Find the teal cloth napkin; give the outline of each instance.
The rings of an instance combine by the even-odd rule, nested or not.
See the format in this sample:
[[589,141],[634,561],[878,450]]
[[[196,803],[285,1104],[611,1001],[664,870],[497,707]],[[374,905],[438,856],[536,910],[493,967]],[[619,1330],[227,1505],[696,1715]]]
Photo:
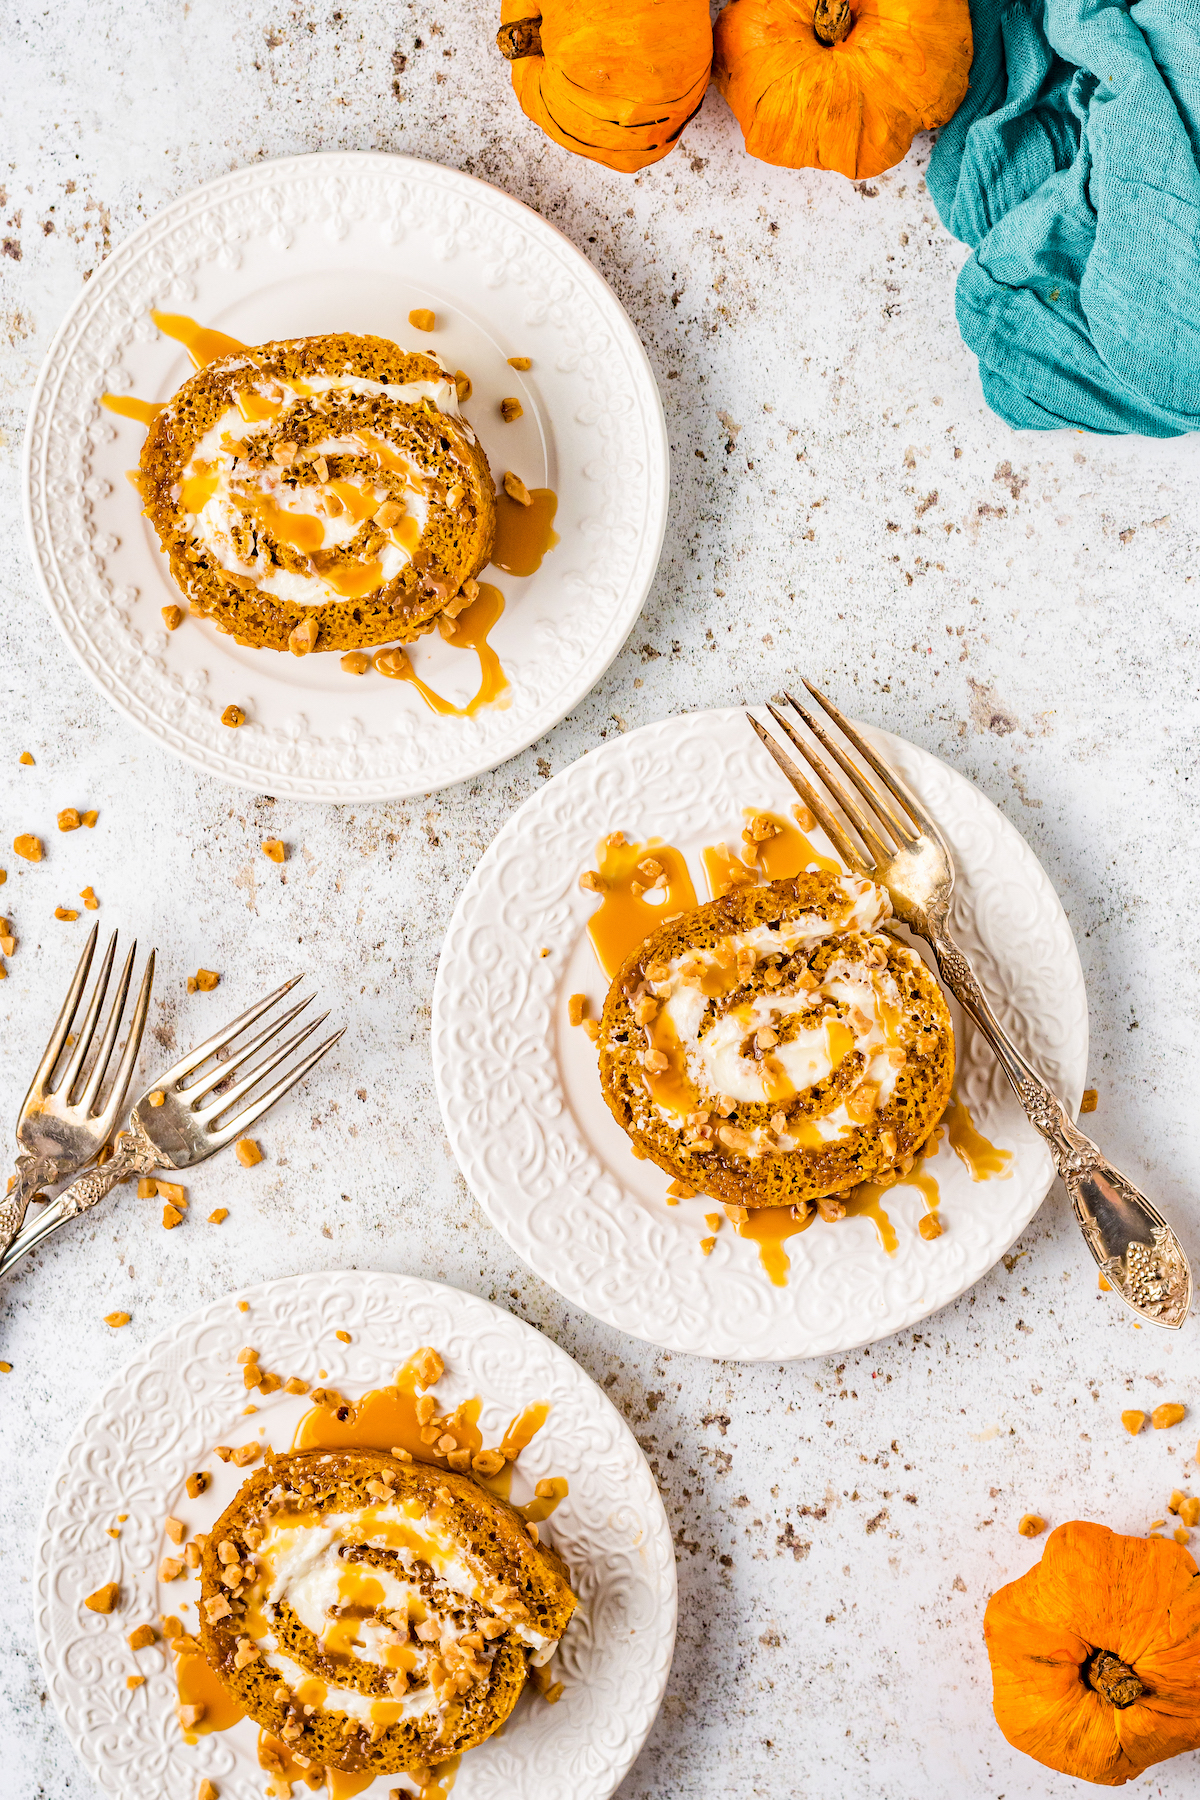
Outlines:
[[944,224],[975,251],[959,275],[955,308],[962,336],[977,358],[988,404],[1014,427],[1172,436],[1200,428],[1200,0],[970,0],[975,49],[968,96],[934,146],[927,181]]

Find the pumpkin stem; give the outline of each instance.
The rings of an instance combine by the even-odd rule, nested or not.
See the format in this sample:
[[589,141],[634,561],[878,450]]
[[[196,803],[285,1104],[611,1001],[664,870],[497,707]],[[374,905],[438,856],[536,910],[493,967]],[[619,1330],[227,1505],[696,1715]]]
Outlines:
[[1089,1685],[1109,1704],[1116,1708],[1130,1707],[1146,1690],[1143,1683],[1135,1672],[1111,1652],[1101,1649],[1095,1653],[1090,1662],[1087,1673]]
[[503,56],[511,62],[530,56],[541,56],[543,52],[540,34],[541,16],[535,15],[503,25],[497,34],[496,42]]
[[849,35],[854,23],[848,0],[816,0],[813,21],[814,33],[820,43],[829,47],[841,42]]

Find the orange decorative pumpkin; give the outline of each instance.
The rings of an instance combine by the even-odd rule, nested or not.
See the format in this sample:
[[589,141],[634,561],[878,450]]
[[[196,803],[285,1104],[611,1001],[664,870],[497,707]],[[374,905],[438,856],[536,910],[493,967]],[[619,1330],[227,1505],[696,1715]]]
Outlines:
[[667,155],[700,105],[708,85],[712,55],[712,35],[707,0],[544,0],[502,0],[499,48],[511,64],[513,86],[523,111],[563,148],[622,172],[633,172]]
[[1076,1521],[1057,1528],[1048,1539],[1039,1565],[991,1596],[983,1622],[993,1677],[995,1717],[1008,1742],[1051,1769],[1100,1785],[1121,1786],[1162,1760],[1200,1747],[1200,1576],[1194,1559],[1175,1542],[1121,1536],[1098,1524]]
[[946,124],[966,95],[972,55],[972,35],[967,0],[733,0],[717,17],[713,77],[741,126],[749,153],[777,165],[835,170],[855,180],[876,175],[900,162],[918,131]]

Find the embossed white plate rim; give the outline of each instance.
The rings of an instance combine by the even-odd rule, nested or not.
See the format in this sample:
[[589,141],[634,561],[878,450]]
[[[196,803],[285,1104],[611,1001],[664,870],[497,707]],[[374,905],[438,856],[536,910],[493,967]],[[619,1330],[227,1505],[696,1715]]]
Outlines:
[[[619,1328],[670,1350],[741,1360],[781,1360],[840,1353],[908,1327],[959,1298],[996,1263],[1034,1216],[1054,1178],[1049,1152],[1029,1125],[979,1033],[958,1030],[959,1079],[983,1133],[1016,1150],[1013,1178],[966,1187],[947,1148],[934,1172],[957,1200],[944,1237],[922,1247],[920,1264],[906,1238],[891,1263],[853,1220],[794,1237],[791,1285],[775,1290],[753,1262],[754,1247],[724,1228],[707,1263],[682,1243],[680,1221],[688,1202],[668,1214],[662,1200],[639,1198],[631,1185],[640,1166],[666,1189],[666,1176],[633,1163],[596,1085],[582,1100],[587,1129],[576,1120],[558,1046],[566,1008],[560,986],[593,904],[576,886],[600,836],[617,826],[638,837],[677,837],[664,819],[688,758],[712,757],[703,802],[723,819],[700,830],[700,841],[728,835],[742,804],[785,807],[796,798],[736,708],[659,720],[593,750],[541,788],[507,821],[467,882],[447,931],[435,984],[432,1030],[435,1077],[447,1135],[471,1192],[516,1252],[570,1301]],[[960,862],[953,923],[1000,1013],[1025,1001],[1025,1023],[1006,1017],[1071,1107],[1077,1106],[1087,1065],[1087,1002],[1078,954],[1062,905],[1026,841],[972,782],[928,752],[880,730],[861,727],[918,790],[937,785],[948,837],[966,828],[987,847]],[[1001,917],[973,944],[974,922],[1002,881],[1007,902],[1027,910],[1015,940],[1004,943]],[[856,1279],[861,1289],[840,1325],[831,1312],[838,1282],[848,1292]],[[505,927],[504,912],[529,892],[520,930]],[[816,1234],[850,1227],[858,1234],[853,1248],[836,1241]],[[637,763],[657,754],[663,767],[659,787]],[[610,1160],[594,1147],[607,1133],[620,1141]],[[732,787],[724,780],[730,766],[754,771]],[[519,1018],[507,1006],[512,993],[520,994]],[[831,1310],[829,1326],[805,1315]]]
[[[98,688],[126,718],[192,766],[251,791],[339,804],[412,797],[488,772],[552,729],[595,685],[623,646],[650,589],[660,557],[669,501],[669,447],[661,400],[645,348],[616,294],[580,249],[556,227],[522,202],[482,179],[431,161],[384,151],[328,150],[255,164],[215,177],[173,200],[116,246],[75,299],[55,334],[37,379],[24,436],[23,507],[31,559],[45,602],[72,652]],[[71,357],[63,351],[81,316],[96,313],[111,286],[133,278],[136,264],[165,229],[253,187],[268,189],[327,173],[329,180],[386,178],[389,172],[399,181],[434,184],[448,199],[496,209],[533,244],[552,249],[562,265],[570,267],[579,295],[612,332],[631,383],[621,398],[632,403],[648,463],[644,478],[624,485],[639,506],[636,551],[622,592],[616,594],[601,633],[572,673],[536,707],[522,712],[518,695],[508,713],[487,712],[450,724],[468,728],[454,741],[442,729],[446,721],[417,717],[413,728],[430,747],[419,768],[397,768],[388,773],[308,775],[280,762],[293,746],[277,745],[273,766],[236,750],[237,733],[225,730],[208,745],[147,710],[130,683],[98,655],[96,667],[87,660],[92,641],[66,595],[52,547],[43,555],[38,542],[39,528],[51,545],[53,513],[45,464],[60,390]],[[564,560],[550,557],[547,582],[565,574]],[[256,671],[260,683],[270,682],[268,662]],[[562,426],[578,433],[581,424],[574,416]],[[604,557],[599,545],[592,559],[593,573]],[[558,652],[548,645],[543,656],[552,664]]]
[[[224,1329],[230,1348],[219,1360],[232,1363],[234,1342],[253,1342],[266,1367],[272,1367],[272,1321],[262,1310],[273,1303],[300,1312],[316,1298],[324,1308],[324,1338],[345,1322],[354,1343],[322,1342],[318,1353],[336,1387],[339,1355],[349,1362],[373,1355],[379,1367],[363,1381],[341,1376],[343,1390],[379,1385],[419,1341],[438,1343],[438,1312],[444,1339],[461,1330],[467,1347],[445,1376],[455,1399],[481,1388],[469,1351],[487,1339],[503,1342],[506,1372],[522,1405],[557,1385],[557,1405],[534,1441],[538,1457],[572,1475],[571,1491],[558,1509],[560,1542],[573,1558],[572,1580],[585,1595],[599,1581],[599,1598],[617,1606],[603,1579],[624,1557],[641,1571],[639,1630],[597,1648],[586,1601],[577,1616],[586,1628],[577,1650],[568,1627],[557,1669],[568,1689],[559,1704],[526,1716],[524,1700],[507,1731],[464,1757],[456,1789],[467,1800],[607,1800],[635,1760],[658,1713],[672,1660],[678,1609],[674,1546],[661,1496],[644,1454],[619,1412],[575,1360],[536,1328],[482,1297],[422,1277],[348,1268],[282,1277],[214,1300],[140,1349],[105,1385],[76,1427],[51,1480],[34,1551],[35,1623],[38,1650],[60,1718],[79,1756],[104,1791],[163,1800],[194,1790],[205,1773],[215,1776],[224,1800],[261,1800],[263,1772],[244,1744],[230,1751],[238,1726],[185,1747],[173,1717],[173,1675],[150,1672],[158,1708],[143,1768],[117,1768],[111,1731],[115,1677],[79,1680],[65,1671],[73,1651],[119,1650],[121,1672],[147,1672],[147,1653],[128,1653],[124,1636],[135,1624],[178,1606],[176,1595],[155,1579],[164,1518],[179,1501],[182,1476],[163,1468],[162,1449],[135,1458],[118,1436],[135,1382],[152,1375],[169,1380],[183,1422],[204,1403],[196,1382],[205,1342]],[[148,1515],[155,1549],[141,1573],[103,1535],[119,1511],[130,1513],[129,1533]],[[82,1596],[113,1576],[114,1561],[122,1584],[122,1611],[106,1618],[80,1611]],[[354,1305],[364,1310],[383,1299],[391,1336],[373,1347]],[[220,1426],[220,1442],[251,1434],[249,1419]],[[85,1480],[75,1461],[90,1444],[99,1462]],[[382,1800],[395,1777],[378,1777],[363,1800]],[[245,1398],[236,1364],[229,1385],[238,1416]],[[74,1605],[53,1607],[50,1597],[59,1583],[70,1589]],[[64,1504],[77,1509],[69,1534],[54,1523]],[[588,1454],[599,1444],[607,1458],[588,1481]],[[550,1783],[545,1759],[566,1771],[567,1786]],[[605,1505],[601,1484],[611,1490],[606,1513],[588,1525],[586,1512]],[[485,1416],[511,1403],[484,1392]],[[575,1420],[556,1428],[555,1411],[574,1408]],[[63,1642],[62,1621],[77,1620],[74,1640]],[[210,1444],[187,1468],[213,1463]],[[208,1369],[199,1378],[212,1389],[218,1377]],[[220,1767],[210,1760],[218,1749],[229,1752]],[[589,1680],[578,1673],[590,1652]]]

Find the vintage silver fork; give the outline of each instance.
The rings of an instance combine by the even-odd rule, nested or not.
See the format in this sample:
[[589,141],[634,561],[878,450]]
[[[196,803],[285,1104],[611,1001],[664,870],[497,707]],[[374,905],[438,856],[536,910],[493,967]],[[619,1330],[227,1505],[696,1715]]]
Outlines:
[[[325,1021],[326,1012],[265,1055],[235,1083],[231,1078],[261,1048],[275,1040],[309,1003],[312,996],[292,1007],[240,1047],[230,1051],[233,1041],[294,987],[301,977],[297,975],[174,1064],[136,1102],[110,1161],[80,1177],[19,1233],[0,1259],[0,1274],[7,1273],[19,1259],[68,1221],[97,1204],[117,1183],[161,1169],[178,1170],[196,1165],[246,1131],[277,1100],[300,1080],[343,1035],[344,1026],[307,1054],[262,1093],[246,1098]],[[186,1086],[183,1081],[211,1061],[213,1065]],[[227,1118],[243,1099],[247,1103]]]
[[[155,952],[149,954],[124,1046],[105,1103],[98,1108],[101,1090],[122,1022],[137,945],[135,941],[126,958],[96,1055],[85,1078],[84,1071],[106,995],[118,937],[114,931],[104,954],[90,1002],[73,1044],[69,1039],[92,962],[99,924],[92,928],[43,1056],[22,1105],[15,1132],[21,1151],[16,1160],[16,1181],[0,1201],[0,1252],[6,1250],[22,1226],[29,1201],[40,1187],[68,1179],[95,1159],[109,1139],[124,1105],[144,1030],[154,974]],[[72,1052],[55,1084],[53,1074],[66,1048]]]
[[949,932],[947,921],[955,878],[954,860],[940,829],[911,789],[812,682],[803,685],[884,788],[884,794],[813,714],[788,693],[785,698],[856,791],[863,804],[774,703],[769,713],[840,808],[845,826],[774,737],[749,713],[749,722],[818,821],[849,869],[879,882],[889,893],[895,915],[930,946],[944,982],[986,1036],[1032,1125],[1048,1144],[1091,1253],[1110,1286],[1142,1319],[1166,1327],[1181,1327],[1191,1304],[1192,1280],[1189,1264],[1176,1238],[1155,1207],[1103,1155],[1096,1145],[1080,1130],[1001,1025],[979,985],[968,960]]

